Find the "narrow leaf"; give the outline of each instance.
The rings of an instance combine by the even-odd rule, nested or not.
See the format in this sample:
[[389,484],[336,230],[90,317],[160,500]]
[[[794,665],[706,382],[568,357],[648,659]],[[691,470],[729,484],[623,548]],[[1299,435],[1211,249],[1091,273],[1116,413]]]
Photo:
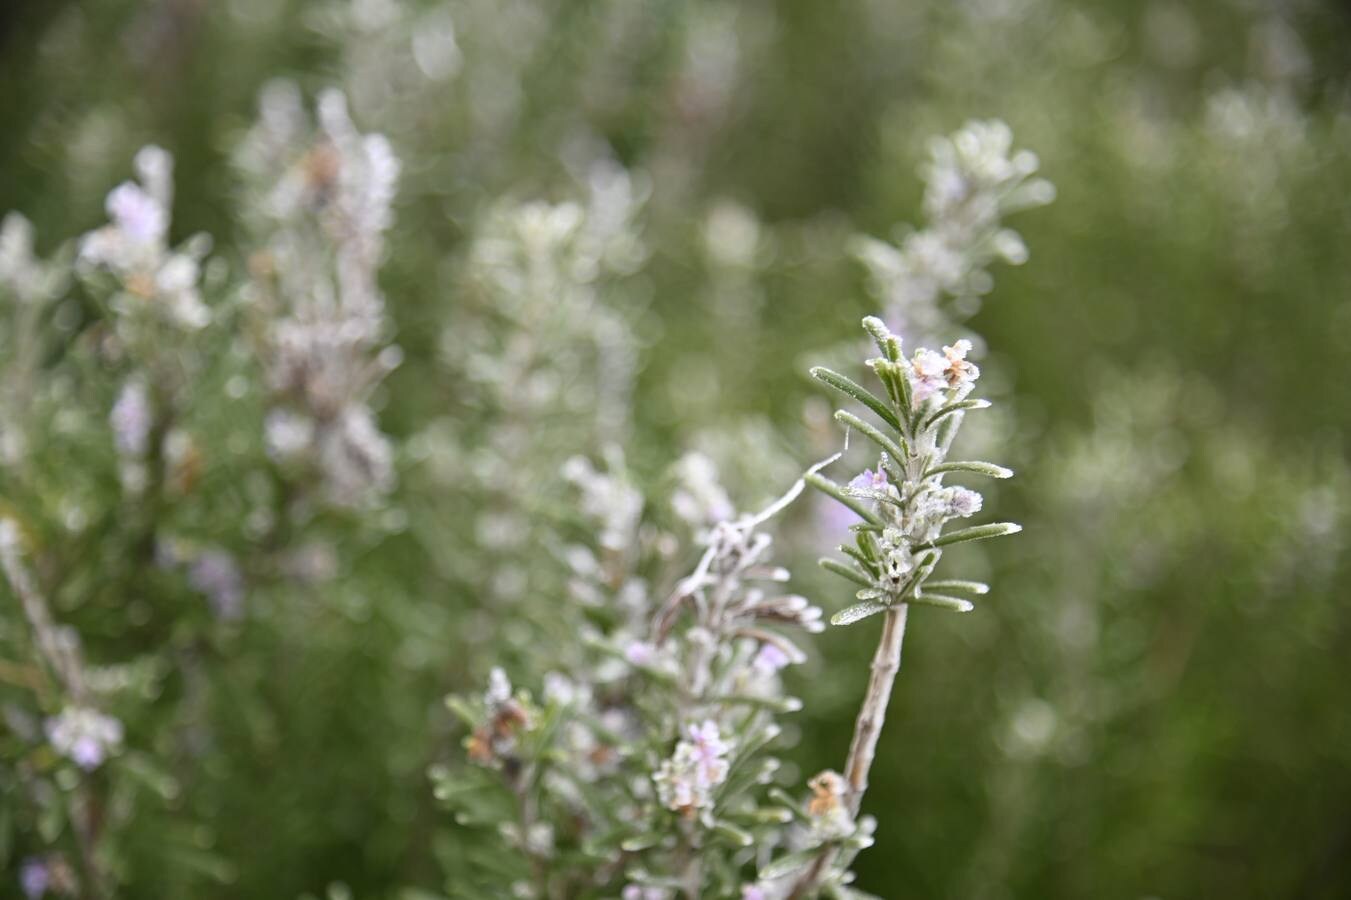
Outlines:
[[834,614],[830,620],[831,625],[842,626],[851,624],[888,609],[886,605],[873,601],[865,601],[846,608]]
[[714,823],[713,830],[728,839],[737,847],[750,847],[754,842],[754,838],[749,832],[725,820],[719,820]]
[[942,535],[927,546],[939,547],[962,542],[978,540],[1002,536],[1020,532],[1023,528],[1015,523],[994,523],[961,529]]
[[975,595],[982,595],[989,594],[990,586],[981,582],[961,580],[941,580],[928,582],[924,586],[941,591],[953,591]]
[[872,582],[865,576],[846,564],[834,559],[826,557],[819,560],[818,564],[823,568],[847,579],[862,587],[869,588],[873,586]]
[[799,802],[779,786],[771,786],[767,791],[767,795],[770,799],[782,804],[785,809],[792,818],[802,818],[802,813],[799,808]]
[[898,432],[902,431],[899,420],[893,411],[878,397],[846,376],[824,367],[813,367],[809,373],[815,378],[843,393],[847,394],[866,406],[876,414],[885,422]]
[[835,419],[846,426],[854,428],[876,444],[881,450],[889,455],[892,459],[901,460],[907,457],[908,453],[904,448],[904,438],[899,444],[875,427],[849,412],[842,410],[835,412]]
[[447,708],[471,728],[477,726],[481,717],[463,698],[455,695],[447,695],[444,701]]
[[910,598],[908,602],[933,606],[959,612],[968,612],[974,609],[974,604],[964,599],[938,594],[923,592],[918,595]]
[[881,527],[883,523],[877,513],[870,509],[862,502],[846,494],[840,485],[825,477],[810,471],[804,478],[807,483],[829,495],[850,509],[873,526]]
[[772,861],[758,872],[758,880],[765,881],[773,881],[784,877],[804,868],[814,860],[819,851],[812,849],[788,854]]
[[858,549],[845,545],[841,545],[838,549],[853,559],[873,576],[877,575],[876,567],[872,560],[870,560]]
[[879,317],[869,316],[862,319],[862,326],[873,338],[880,352],[889,360],[895,362],[900,356],[900,341]]
[[633,836],[623,839],[620,843],[620,847],[623,851],[633,853],[639,852],[650,848],[657,845],[661,842],[662,836],[654,833],[647,833]]
[[987,462],[979,461],[955,461],[941,464],[926,471],[924,477],[928,477],[947,472],[969,472],[995,478],[1003,479],[1012,477],[1014,473],[1010,469]]
[[926,419],[924,425],[926,429],[933,426],[942,419],[954,413],[962,411],[987,408],[991,406],[990,401],[983,399],[968,399],[948,404],[938,409]]

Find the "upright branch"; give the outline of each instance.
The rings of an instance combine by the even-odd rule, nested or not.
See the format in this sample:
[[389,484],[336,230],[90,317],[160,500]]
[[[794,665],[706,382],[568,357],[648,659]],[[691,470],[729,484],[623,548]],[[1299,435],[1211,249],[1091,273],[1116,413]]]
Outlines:
[[[916,603],[964,613],[974,608],[970,597],[988,592],[981,582],[931,579],[945,546],[1020,531],[1014,523],[996,523],[945,530],[949,523],[978,513],[984,498],[971,489],[943,484],[947,474],[964,473],[1000,478],[1012,476],[1008,469],[982,461],[948,461],[947,456],[966,411],[988,407],[988,402],[969,398],[980,372],[967,358],[972,344],[962,339],[938,352],[921,348],[908,359],[902,355],[900,340],[878,319],[870,317],[862,322],[882,354],[867,362],[885,389],[882,397],[843,375],[824,368],[813,369],[812,375],[864,406],[871,414],[873,422],[844,409],[835,414],[837,421],[868,439],[878,451],[878,463],[843,486],[814,471],[805,480],[840,502],[859,518],[850,528],[853,541],[838,547],[845,559],[823,558],[821,566],[855,584],[857,602],[832,616],[832,625],[848,625],[882,613],[883,626],[844,769],[844,779],[826,772],[813,783],[818,796],[812,802],[818,812],[829,812],[848,827],[827,831],[816,852],[802,858],[789,897],[808,896],[826,884],[844,885],[852,856],[864,846],[856,825],[900,662],[909,606]],[[823,783],[839,794],[837,805],[820,787]]]

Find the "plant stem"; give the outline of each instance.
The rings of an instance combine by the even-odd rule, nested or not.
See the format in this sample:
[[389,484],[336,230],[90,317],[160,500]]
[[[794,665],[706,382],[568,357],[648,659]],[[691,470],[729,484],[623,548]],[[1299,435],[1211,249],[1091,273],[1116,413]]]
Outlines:
[[[886,613],[881,636],[872,662],[867,690],[856,720],[854,732],[846,762],[844,775],[849,789],[844,801],[852,819],[857,817],[868,786],[868,778],[882,729],[895,679],[899,669],[908,608],[908,604],[900,603]],[[823,849],[792,890],[790,898],[801,898],[809,895],[840,852],[838,845],[828,845]]]

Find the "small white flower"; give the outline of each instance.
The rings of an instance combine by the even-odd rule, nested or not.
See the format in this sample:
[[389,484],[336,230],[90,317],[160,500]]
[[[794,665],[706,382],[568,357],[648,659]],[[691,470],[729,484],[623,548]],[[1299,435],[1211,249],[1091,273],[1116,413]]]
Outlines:
[[679,741],[672,756],[663,762],[653,779],[656,784],[659,800],[669,809],[690,815],[697,810],[707,808],[712,803],[712,791],[726,779],[729,769],[726,755],[731,749],[731,744],[723,740],[715,722],[709,720],[687,728],[688,740]]
[[947,372],[948,362],[946,357],[926,348],[920,348],[915,353],[910,366],[910,379],[913,400],[916,406],[922,405],[932,397],[948,388]]
[[132,243],[144,245],[158,244],[165,236],[167,229],[167,214],[146,191],[133,182],[124,182],[112,190],[107,197],[105,207],[114,227]]
[[982,509],[983,499],[981,493],[962,487],[947,488],[947,510],[949,515],[959,517],[969,517]]
[[760,673],[764,675],[773,675],[793,662],[790,656],[780,647],[772,643],[763,643],[752,661],[752,666]]
[[50,743],[57,752],[70,759],[87,772],[94,770],[121,747],[123,736],[123,727],[120,721],[90,708],[71,706],[64,709],[56,716],[49,718],[45,724],[45,730]]

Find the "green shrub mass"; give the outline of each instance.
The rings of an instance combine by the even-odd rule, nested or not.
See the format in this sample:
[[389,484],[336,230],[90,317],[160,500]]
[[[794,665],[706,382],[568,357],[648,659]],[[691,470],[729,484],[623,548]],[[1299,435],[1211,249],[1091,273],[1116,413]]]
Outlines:
[[[963,617],[917,605],[864,809],[879,823],[855,886],[883,898],[1335,898],[1351,894],[1351,613],[1346,602],[1351,505],[1346,429],[1351,426],[1351,15],[1343,3],[1017,0],[784,2],[691,0],[12,0],[0,9],[0,206],[31,221],[35,257],[13,218],[0,241],[0,849],[0,896],[107,897],[501,897],[551,850],[523,853],[441,782],[474,768],[472,730],[445,709],[444,696],[481,697],[495,665],[538,700],[550,671],[583,665],[583,632],[627,633],[610,564],[629,566],[658,602],[700,559],[692,466],[711,459],[736,510],[760,510],[839,444],[829,395],[806,371],[825,362],[863,382],[858,322],[890,302],[859,257],[860,235],[898,244],[927,218],[921,199],[931,138],[984,119],[1003,119],[1057,189],[1054,203],[1010,217],[1031,256],[994,252],[983,283],[944,294],[941,334],[902,336],[909,350],[973,337],[992,411],[973,418],[959,459],[997,459],[1019,475],[984,487],[986,508],[1024,533],[947,551],[994,590]],[[808,658],[783,674],[804,709],[780,717],[778,781],[796,798],[813,772],[842,767],[879,619],[799,641]],[[851,586],[814,565],[837,545],[826,498],[805,495],[774,521],[774,558],[827,616],[855,602]],[[130,204],[155,194],[150,144],[172,153],[172,201],[117,214],[104,197],[150,163]],[[158,235],[143,246],[89,249],[110,216]],[[562,881],[524,897],[617,896]]]

